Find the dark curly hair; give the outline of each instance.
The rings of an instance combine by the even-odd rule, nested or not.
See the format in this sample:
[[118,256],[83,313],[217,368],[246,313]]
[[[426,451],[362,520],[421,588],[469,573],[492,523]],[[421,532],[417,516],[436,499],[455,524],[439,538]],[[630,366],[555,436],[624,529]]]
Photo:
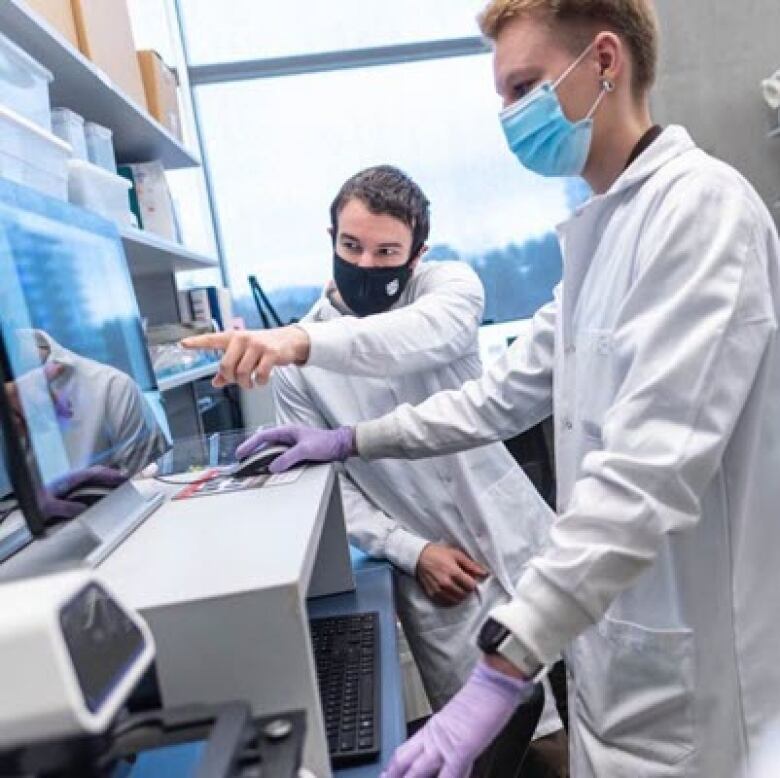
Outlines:
[[330,214],[334,237],[338,229],[338,216],[350,200],[357,199],[373,214],[387,214],[397,219],[409,227],[412,232],[412,258],[417,256],[428,238],[430,229],[430,203],[418,185],[402,171],[390,165],[382,165],[369,168],[358,173],[345,182],[331,205]]

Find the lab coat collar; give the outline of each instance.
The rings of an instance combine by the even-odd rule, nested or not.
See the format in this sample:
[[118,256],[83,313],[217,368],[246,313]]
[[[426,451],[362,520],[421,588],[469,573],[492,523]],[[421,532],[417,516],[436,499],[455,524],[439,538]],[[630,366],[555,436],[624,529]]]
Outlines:
[[[579,216],[618,196],[622,195],[629,189],[641,185],[658,171],[678,157],[697,148],[689,134],[682,126],[670,126],[621,174],[606,193],[593,197],[575,211],[573,216]],[[558,230],[564,230],[569,222],[568,220],[559,225]]]
[[680,126],[670,126],[623,172],[608,191],[607,195],[618,194],[631,187],[642,183],[667,164],[683,154],[695,149],[696,145],[686,130]]
[[317,322],[326,322],[343,316],[346,314],[335,306],[330,294],[330,282],[324,288],[321,296],[305,319]]

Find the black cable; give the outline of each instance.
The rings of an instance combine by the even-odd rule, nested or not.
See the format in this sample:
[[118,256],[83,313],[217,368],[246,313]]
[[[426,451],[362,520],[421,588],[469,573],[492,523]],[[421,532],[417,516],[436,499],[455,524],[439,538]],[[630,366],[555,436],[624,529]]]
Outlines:
[[220,479],[230,477],[228,473],[217,473],[209,478],[186,481],[175,480],[154,475],[153,480],[157,481],[164,484],[179,486],[188,486],[202,481],[206,482]]

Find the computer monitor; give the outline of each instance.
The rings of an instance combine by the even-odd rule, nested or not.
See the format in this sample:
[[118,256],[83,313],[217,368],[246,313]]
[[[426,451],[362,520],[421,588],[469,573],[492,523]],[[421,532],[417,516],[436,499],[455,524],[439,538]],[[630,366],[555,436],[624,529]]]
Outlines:
[[[87,211],[43,196],[0,179],[0,326],[5,412],[3,418],[5,467],[14,493],[24,510],[30,532],[40,537],[51,522],[71,516],[74,502],[86,508],[79,517],[83,525],[114,535],[127,516],[100,517],[100,508],[109,498],[93,504],[96,493],[127,490],[128,484],[118,487],[170,448],[170,437],[146,343],[121,240],[114,225]],[[127,500],[113,499],[114,508],[128,509]]]

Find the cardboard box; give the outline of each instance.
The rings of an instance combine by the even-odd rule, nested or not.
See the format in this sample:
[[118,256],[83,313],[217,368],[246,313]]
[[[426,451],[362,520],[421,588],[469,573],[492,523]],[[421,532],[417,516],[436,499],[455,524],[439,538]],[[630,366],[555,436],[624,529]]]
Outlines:
[[176,75],[164,62],[158,53],[152,50],[142,50],[137,52],[149,112],[156,120],[170,131],[173,135],[182,140],[182,132],[178,101],[178,85]]
[[72,0],[73,13],[78,35],[80,49],[92,62],[105,72],[115,85],[141,107],[146,109],[146,99],[134,43],[129,13],[126,0]]
[[70,43],[75,47],[79,46],[78,37],[71,4],[71,0],[26,0],[26,4],[34,11],[43,18],[53,27]]

